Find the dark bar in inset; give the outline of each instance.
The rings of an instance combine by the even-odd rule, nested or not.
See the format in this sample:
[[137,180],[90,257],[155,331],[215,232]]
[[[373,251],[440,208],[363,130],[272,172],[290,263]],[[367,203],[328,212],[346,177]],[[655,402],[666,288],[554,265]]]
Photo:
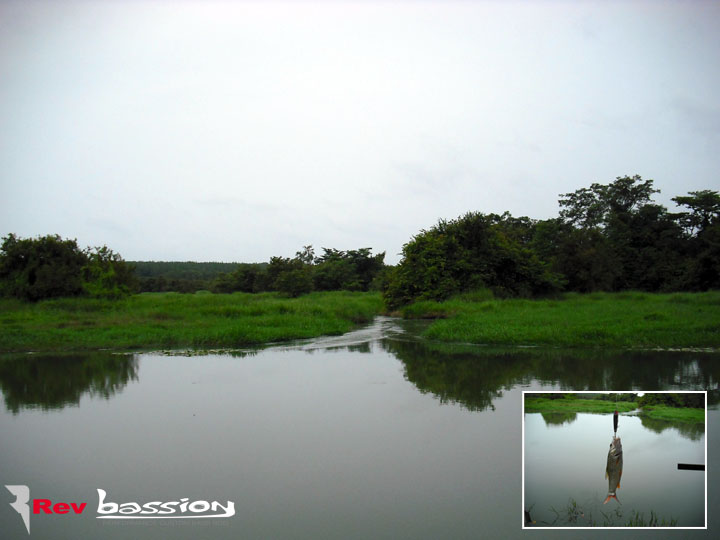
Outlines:
[[690,464],[678,463],[677,467],[679,471],[680,470],[692,470],[705,471],[705,465],[699,464]]

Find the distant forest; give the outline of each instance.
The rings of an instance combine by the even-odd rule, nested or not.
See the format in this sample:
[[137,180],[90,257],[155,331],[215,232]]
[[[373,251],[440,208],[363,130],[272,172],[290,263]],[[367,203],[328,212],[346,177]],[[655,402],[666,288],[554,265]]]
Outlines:
[[137,291],[142,292],[162,292],[171,291],[188,293],[200,290],[211,290],[213,281],[220,275],[233,273],[241,267],[254,267],[261,268],[268,265],[264,263],[251,265],[245,265],[237,263],[202,262],[128,261],[134,267],[137,280]]
[[387,306],[391,309],[419,300],[443,300],[459,293],[482,289],[490,290],[496,297],[532,297],[553,295],[565,291],[700,291],[720,288],[720,194],[710,190],[695,191],[672,199],[683,211],[671,212],[651,199],[656,192],[652,180],[625,176],[607,184],[596,184],[559,196],[560,216],[546,220],[472,212],[452,220],[441,220],[430,229],[420,231],[403,246],[401,262],[393,267],[384,264],[384,253],[373,255],[370,248],[343,251],[325,247],[319,255],[311,245],[305,246],[292,257],[276,256],[264,263],[128,262],[107,247],[80,249],[75,240],[64,240],[56,235],[23,240],[12,234],[4,237],[0,252],[0,295],[33,301],[58,296],[87,296],[115,298],[135,292],[192,292],[206,290],[218,293],[279,291],[292,297],[318,290],[382,291]]
[[384,253],[373,255],[370,248],[342,251],[330,248],[323,248],[323,254],[317,257],[313,247],[307,245],[292,258],[277,256],[264,263],[162,262],[132,262],[137,278],[137,289],[141,292],[162,292],[166,291],[191,292],[206,290],[218,293],[279,291],[294,297],[312,291],[342,290],[361,291],[380,290],[381,284],[379,277],[384,269]]

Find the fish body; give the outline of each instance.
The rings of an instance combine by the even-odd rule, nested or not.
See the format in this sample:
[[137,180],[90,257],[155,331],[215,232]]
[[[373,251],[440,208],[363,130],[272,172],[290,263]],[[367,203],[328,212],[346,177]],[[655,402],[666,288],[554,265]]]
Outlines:
[[622,475],[623,465],[623,455],[621,442],[620,438],[613,437],[608,454],[605,478],[609,480],[608,494],[603,504],[607,503],[612,497],[617,501],[616,490],[620,488],[620,480]]

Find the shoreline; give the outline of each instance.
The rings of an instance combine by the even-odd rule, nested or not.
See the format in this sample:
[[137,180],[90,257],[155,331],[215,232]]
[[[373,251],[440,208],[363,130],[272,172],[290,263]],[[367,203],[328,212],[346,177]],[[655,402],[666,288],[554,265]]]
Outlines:
[[[118,300],[104,300],[88,298],[62,298],[32,303],[9,299],[0,299],[0,353],[97,350],[230,349],[342,334],[387,312],[378,292],[329,291],[288,298],[276,293],[189,294],[171,293],[142,293]],[[394,315],[401,315],[405,320],[432,319],[420,335],[427,340],[442,343],[480,346],[671,351],[713,353],[720,350],[720,291],[702,293],[594,293],[581,295],[572,293],[554,299],[486,299],[475,301],[461,296],[443,302],[425,301],[406,306]]]

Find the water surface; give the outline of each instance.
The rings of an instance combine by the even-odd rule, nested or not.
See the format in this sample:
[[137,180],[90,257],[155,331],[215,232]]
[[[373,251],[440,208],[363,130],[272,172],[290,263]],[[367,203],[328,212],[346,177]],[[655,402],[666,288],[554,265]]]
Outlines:
[[[71,355],[23,355],[0,359],[0,388],[3,397],[0,415],[0,467],[3,485],[29,485],[31,498],[88,502],[81,515],[31,515],[32,538],[501,538],[520,538],[530,532],[542,538],[598,536],[602,531],[522,531],[522,390],[626,390],[685,389],[708,390],[717,397],[720,357],[709,353],[613,352],[521,349],[503,350],[472,346],[448,346],[424,342],[393,319],[380,318],[371,326],[338,338],[324,338],[258,350],[237,351]],[[99,487],[114,501],[234,501],[236,513],[232,518],[200,520],[113,521],[96,519]],[[0,528],[11,538],[27,536],[21,517],[9,506],[15,497],[0,488]],[[708,446],[709,462],[717,448],[718,412],[709,411]],[[586,465],[600,485],[591,489],[602,491],[603,461]],[[709,530],[685,531],[688,537],[706,537],[720,523],[710,515]],[[708,505],[719,502],[710,466]],[[612,531],[614,536],[632,537],[625,531]]]
[[696,471],[678,470],[677,463],[705,464],[705,441],[704,424],[660,423],[638,416],[620,416],[618,434],[622,444],[623,464],[620,488],[616,490],[617,499],[602,504],[609,492],[609,479],[605,478],[609,446],[614,434],[612,430],[612,414],[577,414],[572,418],[560,422],[552,415],[537,413],[525,413],[525,504],[538,526],[622,526],[639,513],[648,521],[652,512],[662,521],[676,520],[679,527],[701,527],[705,525],[705,473]]

